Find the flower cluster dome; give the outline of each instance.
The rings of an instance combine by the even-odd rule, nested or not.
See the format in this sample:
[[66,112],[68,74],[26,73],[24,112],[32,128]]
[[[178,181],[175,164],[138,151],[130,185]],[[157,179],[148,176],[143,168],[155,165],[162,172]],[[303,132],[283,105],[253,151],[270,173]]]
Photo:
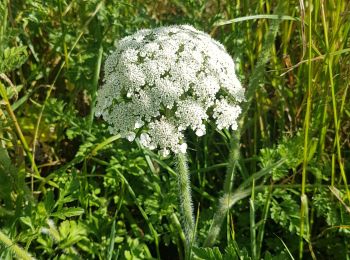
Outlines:
[[102,116],[109,125],[109,129],[112,134],[119,134],[130,141],[138,137],[142,145],[151,149],[159,149],[164,156],[172,152],[177,153],[186,151],[187,146],[184,139],[184,131],[188,128],[192,129],[198,137],[204,135],[206,131],[205,122],[211,119],[216,123],[218,129],[229,128],[235,130],[237,126],[237,119],[241,111],[239,103],[244,100],[244,90],[236,76],[234,62],[223,46],[208,35],[188,25],[172,26],[141,30],[130,36],[121,39],[117,44],[115,51],[110,54],[105,63],[105,73],[104,84],[98,92],[96,107],[96,116]]

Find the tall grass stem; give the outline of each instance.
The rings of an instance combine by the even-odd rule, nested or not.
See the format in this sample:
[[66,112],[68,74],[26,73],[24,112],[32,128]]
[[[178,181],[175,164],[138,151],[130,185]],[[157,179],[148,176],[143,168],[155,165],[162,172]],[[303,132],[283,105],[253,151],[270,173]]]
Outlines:
[[308,31],[308,78],[307,93],[306,91],[307,97],[307,103],[305,116],[304,127],[304,140],[303,161],[302,172],[301,195],[300,220],[300,232],[299,255],[300,260],[303,258],[304,238],[305,217],[307,213],[308,208],[304,206],[307,201],[307,197],[305,193],[306,181],[307,173],[306,171],[308,163],[308,156],[309,152],[308,148],[309,140],[309,130],[311,113],[312,95],[312,82],[313,78],[312,69],[312,55],[313,57],[312,48],[312,0],[308,7],[308,26],[309,24]]

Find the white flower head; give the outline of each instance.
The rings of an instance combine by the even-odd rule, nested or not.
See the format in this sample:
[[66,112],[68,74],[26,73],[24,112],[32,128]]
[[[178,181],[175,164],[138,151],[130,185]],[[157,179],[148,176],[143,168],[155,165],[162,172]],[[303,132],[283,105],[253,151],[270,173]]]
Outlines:
[[232,130],[236,130],[238,126],[237,123],[237,119],[241,112],[241,108],[237,105],[233,105],[228,103],[226,99],[221,99],[216,101],[214,109],[213,118],[216,119],[216,122],[218,129],[229,128],[231,126]]
[[184,130],[189,127],[196,132],[197,136],[201,136],[205,134],[205,125],[202,123],[204,122],[208,119],[208,115],[207,115],[205,110],[200,102],[196,102],[195,100],[191,99],[184,99],[186,100],[181,100],[178,102],[178,106],[176,111],[175,114],[179,127],[180,130]]
[[108,57],[105,63],[105,73],[104,84],[98,92],[96,108],[96,116],[101,116],[109,125],[110,133],[118,134],[132,142],[137,137],[142,145],[150,149],[158,149],[163,156],[173,153],[186,153],[187,145],[184,139],[184,131],[189,128],[195,132],[197,136],[205,135],[206,129],[205,124],[209,119],[213,119],[219,129],[228,128],[237,129],[237,119],[241,112],[239,105],[244,99],[244,91],[235,73],[235,64],[223,45],[213,39],[207,34],[187,25],[176,25],[172,26],[141,30],[120,40],[116,45],[116,49]]

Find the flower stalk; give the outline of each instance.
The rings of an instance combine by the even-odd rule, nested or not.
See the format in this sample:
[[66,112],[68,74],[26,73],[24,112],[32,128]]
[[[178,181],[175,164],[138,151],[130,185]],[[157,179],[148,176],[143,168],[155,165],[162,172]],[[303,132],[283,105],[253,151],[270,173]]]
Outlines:
[[193,205],[191,192],[190,181],[190,176],[187,164],[187,157],[185,153],[178,153],[176,156],[177,164],[178,184],[179,194],[180,210],[182,217],[182,223],[186,240],[185,249],[185,259],[189,259],[191,252],[191,246],[193,245],[195,237],[195,223],[193,213]]

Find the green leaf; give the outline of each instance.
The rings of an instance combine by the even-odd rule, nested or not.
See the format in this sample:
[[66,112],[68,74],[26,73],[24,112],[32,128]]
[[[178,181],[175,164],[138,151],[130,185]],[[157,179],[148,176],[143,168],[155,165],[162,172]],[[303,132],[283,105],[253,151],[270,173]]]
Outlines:
[[26,48],[28,48],[25,46],[22,46],[18,47],[6,48],[0,58],[0,73],[8,72],[18,68],[27,60],[28,56]]
[[61,248],[67,248],[73,245],[86,237],[87,233],[87,231],[85,227],[80,223],[78,223],[74,221],[70,221],[66,220],[66,221],[62,222],[59,228],[59,232],[62,239],[59,244],[60,249]]
[[299,19],[298,17],[294,17],[287,15],[279,15],[273,14],[269,15],[265,14],[260,14],[258,15],[253,15],[242,17],[237,18],[226,21],[220,21],[213,25],[216,26],[221,26],[230,24],[235,23],[252,20],[264,19],[281,20],[299,21]]
[[293,196],[289,192],[285,190],[279,189],[275,189],[272,195],[274,197],[271,201],[271,206],[270,210],[272,219],[283,227],[287,229],[292,233],[299,233],[300,219],[300,207]]
[[10,87],[6,89],[7,93],[8,100],[9,99],[10,99],[15,96],[17,97],[19,92],[23,89],[23,85],[15,85],[17,86]]
[[193,255],[194,253],[193,259],[199,260],[203,259],[204,260],[222,260],[223,258],[223,257],[220,251],[217,247],[211,248],[201,248],[195,247],[192,249]]
[[9,207],[12,200],[11,197],[11,192],[13,188],[13,183],[14,181],[13,176],[15,176],[16,170],[16,169],[12,164],[7,152],[7,150],[1,147],[0,148],[0,199],[3,199],[5,203],[7,203]]
[[44,199],[44,205],[47,212],[51,212],[53,209],[55,204],[53,191],[51,190],[49,190],[46,195]]
[[24,224],[31,228],[31,230],[35,230],[35,229],[32,222],[31,218],[28,216],[24,217],[20,217],[20,221]]
[[83,214],[84,213],[84,209],[77,207],[73,207],[69,208],[65,208],[61,210],[57,211],[56,212],[51,214],[52,217],[57,217],[64,220],[65,219],[68,217],[79,216]]

